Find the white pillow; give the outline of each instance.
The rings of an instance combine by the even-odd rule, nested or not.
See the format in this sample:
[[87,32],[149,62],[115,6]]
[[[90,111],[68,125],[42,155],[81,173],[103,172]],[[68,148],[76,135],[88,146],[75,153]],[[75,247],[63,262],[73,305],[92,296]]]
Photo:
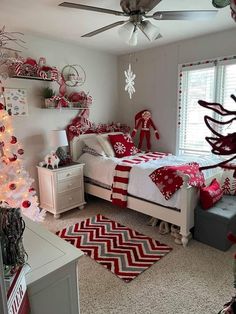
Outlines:
[[101,134],[97,135],[97,139],[104,151],[108,157],[115,157],[115,154],[112,146],[109,140],[108,134],[110,135],[113,134],[122,134],[122,132],[111,132],[111,133]]
[[106,156],[104,149],[102,147],[99,142],[98,143],[97,137],[90,137],[88,138],[84,138],[83,141],[85,145],[94,150],[100,155],[102,156]]

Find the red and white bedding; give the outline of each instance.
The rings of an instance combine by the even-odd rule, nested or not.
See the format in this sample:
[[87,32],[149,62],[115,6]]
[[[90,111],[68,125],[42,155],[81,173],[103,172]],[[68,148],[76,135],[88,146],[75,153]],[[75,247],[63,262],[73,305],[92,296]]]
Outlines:
[[[175,208],[181,208],[181,200],[179,190],[168,200],[166,199],[154,183],[149,176],[153,171],[161,167],[173,165],[182,165],[191,162],[197,162],[200,166],[212,164],[217,157],[198,157],[176,156],[172,155],[159,159],[137,164],[133,164],[130,171],[128,187],[128,194],[140,198],[165,206]],[[79,158],[78,162],[85,163],[84,174],[86,177],[111,187],[112,185],[115,172],[115,167],[124,160],[133,160],[138,155],[122,158],[93,156],[86,153]],[[217,169],[211,169],[204,171],[205,179],[214,175],[220,171]]]

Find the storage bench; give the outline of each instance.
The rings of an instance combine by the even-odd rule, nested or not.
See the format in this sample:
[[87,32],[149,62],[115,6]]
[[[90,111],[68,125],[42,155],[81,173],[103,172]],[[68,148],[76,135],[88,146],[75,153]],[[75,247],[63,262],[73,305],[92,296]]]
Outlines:
[[236,196],[224,195],[222,199],[218,202],[214,206],[207,210],[203,210],[199,204],[195,209],[194,238],[197,240],[223,251],[225,251],[230,248],[232,244],[227,238],[227,234],[230,232],[236,233]]

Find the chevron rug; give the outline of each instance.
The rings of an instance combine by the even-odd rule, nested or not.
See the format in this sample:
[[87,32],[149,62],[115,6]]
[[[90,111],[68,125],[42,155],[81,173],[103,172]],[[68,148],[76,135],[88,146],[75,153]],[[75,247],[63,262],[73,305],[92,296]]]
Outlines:
[[86,254],[111,271],[126,282],[129,282],[164,256],[173,249],[155,240],[136,231],[126,227],[99,214],[95,217],[89,218],[72,226],[65,228],[55,234],[80,249]]

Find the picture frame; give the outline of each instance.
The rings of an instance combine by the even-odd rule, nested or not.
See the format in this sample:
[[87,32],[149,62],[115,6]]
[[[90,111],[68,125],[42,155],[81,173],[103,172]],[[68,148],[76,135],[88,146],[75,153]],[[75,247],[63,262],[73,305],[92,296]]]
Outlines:
[[27,94],[27,90],[24,88],[5,88],[4,93],[6,111],[7,111],[9,115],[16,116],[28,116],[28,109]]

